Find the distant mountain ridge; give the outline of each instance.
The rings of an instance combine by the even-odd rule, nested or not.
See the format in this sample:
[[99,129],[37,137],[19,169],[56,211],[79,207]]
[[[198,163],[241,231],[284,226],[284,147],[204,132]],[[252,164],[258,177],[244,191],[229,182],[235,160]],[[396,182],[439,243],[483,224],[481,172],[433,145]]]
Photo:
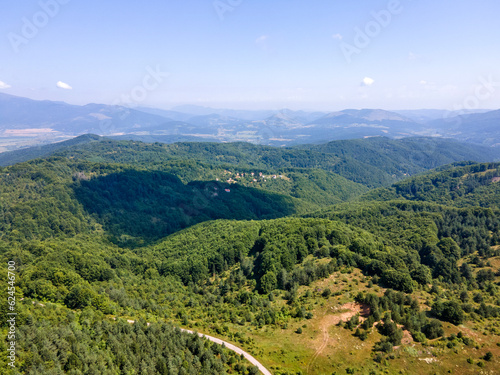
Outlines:
[[328,113],[315,111],[296,111],[288,109],[254,111],[246,110],[217,109],[190,105],[176,107],[170,110],[141,107],[131,108],[93,103],[81,106],[59,102],[34,100],[0,93],[0,150],[13,149],[30,143],[19,143],[31,137],[34,144],[90,133],[106,136],[113,135],[133,139],[139,136],[147,136],[152,140],[156,136],[163,141],[186,139],[202,141],[211,140],[222,142],[247,142],[277,146],[288,146],[300,144],[321,143],[328,141],[382,136],[396,139],[415,136],[428,136],[459,139],[468,142],[490,146],[500,146],[500,110],[462,114],[441,110],[388,111],[381,109],[348,109]]
[[439,129],[444,133],[450,133],[454,135],[454,137],[460,140],[479,144],[483,144],[497,147],[500,146],[500,109],[483,113],[478,113],[466,114],[432,121],[428,125],[433,128]]
[[356,134],[358,138],[370,136],[388,136],[392,138],[397,138],[419,134],[425,129],[422,125],[408,118],[393,112],[387,111],[380,109],[363,109],[359,110],[353,109],[348,109],[342,111],[330,113],[308,124],[312,129],[308,130],[317,137],[326,136],[335,139],[342,139],[355,138],[351,136]]
[[120,106],[111,106],[100,104],[89,104],[82,106],[78,106],[60,102],[40,101],[17,97],[5,94],[0,94],[0,131],[7,129],[50,128],[56,131],[75,135],[86,133],[110,134],[115,132],[132,131],[138,127],[142,127],[158,125],[167,122],[166,118]]
[[492,109],[483,109],[469,110],[453,111],[441,109],[418,109],[416,110],[394,110],[394,112],[409,118],[414,121],[423,124],[432,121],[436,120],[449,118],[461,115],[462,114],[485,113],[486,112],[492,111]]
[[406,117],[400,115],[394,112],[391,112],[380,109],[363,109],[359,110],[353,109],[347,109],[342,111],[330,113],[319,119],[314,122],[318,123],[326,120],[335,119],[334,121],[338,121],[342,123],[350,123],[354,121],[366,121],[370,123],[376,123],[384,121],[391,121],[414,122]]

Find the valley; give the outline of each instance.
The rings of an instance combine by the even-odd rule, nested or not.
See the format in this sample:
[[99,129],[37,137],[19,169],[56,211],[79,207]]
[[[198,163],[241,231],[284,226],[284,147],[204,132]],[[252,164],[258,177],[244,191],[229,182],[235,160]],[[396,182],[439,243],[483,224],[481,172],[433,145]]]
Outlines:
[[[500,165],[495,161],[495,149],[429,138],[393,140],[384,138],[342,141],[288,148],[240,143],[144,143],[86,135],[64,142],[2,154],[0,173],[0,257],[17,265],[18,359],[22,373],[122,373],[135,370],[143,374],[188,372],[251,374],[259,372],[251,364],[229,351],[183,334],[174,327],[200,332],[235,344],[253,356],[273,374],[378,373],[403,373],[428,374],[451,372],[474,374],[479,370],[493,373],[500,354],[500,308],[498,296],[500,277],[500,238],[499,193]],[[178,349],[162,348],[156,338],[168,333]]]
[[1,2],[0,83],[0,375],[497,375],[500,367],[500,53],[498,49],[500,2],[494,0],[472,1],[248,1],[239,0],[130,2],[116,1],[27,0]]

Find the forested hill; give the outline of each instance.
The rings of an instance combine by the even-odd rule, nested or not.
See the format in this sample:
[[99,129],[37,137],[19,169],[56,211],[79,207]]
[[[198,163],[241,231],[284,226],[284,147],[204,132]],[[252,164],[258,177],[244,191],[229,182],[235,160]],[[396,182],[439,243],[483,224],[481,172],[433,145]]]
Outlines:
[[2,214],[0,225],[0,240],[13,241],[22,241],[26,239],[45,239],[53,237],[90,233],[99,225],[116,241],[137,244],[164,237],[181,229],[206,220],[223,219],[249,220],[254,219],[269,219],[291,215],[304,210],[305,202],[289,196],[251,187],[214,181],[193,181],[186,184],[174,175],[160,171],[149,171],[136,167],[108,164],[72,161],[60,158],[49,158],[18,164],[0,170],[0,184],[1,194],[0,207]]
[[475,206],[500,208],[500,163],[488,163],[476,164],[462,163],[443,167],[429,173],[407,179],[397,183],[388,188],[374,189],[358,199],[362,201],[403,199],[417,201],[434,202],[444,205],[460,207],[468,207]]
[[190,160],[212,165],[238,166],[240,168],[254,168],[274,171],[301,168],[318,169],[337,174],[357,183],[370,187],[387,186],[410,175],[414,175],[442,165],[465,160],[473,160],[479,162],[493,161],[500,158],[500,151],[496,149],[466,144],[451,140],[426,138],[411,138],[396,140],[380,137],[364,139],[331,142],[323,145],[308,145],[292,148],[281,148],[243,143],[200,143],[150,144],[132,141],[117,141],[92,135],[86,135],[67,142],[0,154],[0,165],[8,165],[38,157],[55,155],[97,162],[109,162],[131,164],[150,168],[172,160]]
[[[462,329],[472,336],[470,328],[458,328],[462,324],[480,324],[485,319],[495,325],[499,316],[496,277],[500,231],[499,212],[484,207],[454,208],[426,202],[405,201],[344,203],[307,218],[289,217],[266,220],[209,220],[170,234],[162,221],[177,222],[169,209],[194,191],[170,174],[125,166],[48,158],[2,169],[2,235],[0,246],[2,261],[13,260],[18,266],[19,281],[17,298],[27,302],[19,304],[19,363],[27,374],[37,369],[46,373],[59,367],[69,374],[90,369],[113,375],[134,368],[137,373],[166,373],[180,367],[218,369],[199,373],[249,373],[234,357],[173,331],[170,325],[154,324],[149,329],[145,323],[168,320],[236,341],[273,365],[287,368],[276,373],[289,375],[296,356],[304,355],[303,369],[315,351],[314,330],[346,302],[356,302],[371,307],[363,325],[355,315],[340,326],[328,325],[336,334],[362,348],[356,363],[348,359],[350,365],[374,369],[374,355],[386,355],[402,344],[402,326],[414,342],[402,346],[425,351],[428,345],[438,346],[438,338]],[[271,208],[275,215],[287,215],[273,206],[260,207],[268,195],[243,188],[232,202],[203,201],[198,212],[223,213],[225,208],[251,204],[256,219],[268,213],[259,209]],[[440,361],[455,361],[457,356],[453,349],[464,343],[467,356],[484,356],[491,343],[479,351],[466,348],[473,340],[466,337],[439,354]],[[295,350],[291,344],[304,329],[308,334],[300,337],[314,348]],[[153,243],[140,242],[151,229],[166,235]],[[124,320],[112,321],[112,316],[142,318],[136,326],[130,328]],[[173,341],[167,350],[156,338],[171,335]],[[284,352],[263,350],[269,341]],[[45,348],[68,352],[57,357]],[[128,360],[131,355],[141,358],[141,365]],[[287,208],[286,201],[279,203],[281,211]],[[335,361],[345,360],[335,352]],[[5,313],[7,306],[2,303],[0,310]],[[285,363],[281,357],[290,351]],[[6,301],[6,289],[0,294]],[[75,336],[83,342],[75,345]],[[211,184],[209,194],[218,184]]]
[[[386,245],[404,248],[409,251],[417,250],[422,263],[431,268],[433,277],[440,277],[455,282],[461,278],[455,265],[459,259],[476,254],[488,258],[498,254],[492,247],[500,242],[500,163],[484,163],[480,164],[458,163],[444,166],[426,174],[406,179],[387,188],[374,189],[360,197],[354,202],[340,204],[304,216],[309,217],[343,221],[348,224],[365,229],[383,240]],[[445,238],[451,238],[456,245],[452,255],[450,248],[445,249],[438,244]]]
[[341,140],[317,145],[302,145],[297,147],[301,149],[307,149],[328,154],[333,154],[339,157],[350,157],[362,163],[395,173],[399,176],[399,172],[406,169],[408,174],[414,175],[416,166],[427,170],[451,163],[467,160],[473,160],[478,162],[487,161],[494,161],[500,159],[500,149],[460,142],[452,139],[420,137],[410,137],[394,140],[383,137],[372,137],[364,139]]
[[[366,140],[366,145],[380,145],[378,155],[362,142],[343,144],[345,157],[339,151],[310,149],[284,149],[243,144],[184,143],[171,145],[116,141],[91,137],[79,144],[67,145],[50,156],[0,168],[0,261],[15,263],[15,293],[0,287],[0,313],[7,314],[9,293],[16,298],[17,358],[20,373],[35,374],[131,373],[152,374],[206,373],[255,374],[257,370],[225,350],[173,329],[176,324],[236,342],[279,375],[303,373],[322,374],[337,371],[352,373],[376,373],[390,369],[421,375],[421,367],[408,369],[408,363],[429,358],[430,349],[439,363],[426,363],[427,375],[443,368],[473,374],[480,367],[493,373],[499,359],[500,215],[498,193],[499,163],[473,164],[466,162],[445,166],[364,194],[369,189],[332,171],[345,165],[345,177],[358,173],[368,186],[379,186],[404,176],[401,156],[415,146],[381,139]],[[459,157],[459,149],[452,152],[443,144],[428,157],[408,161],[415,171],[422,171],[436,163]],[[0,322],[1,334],[8,334],[7,320]],[[0,367],[6,368],[6,357],[0,357]],[[8,351],[4,341],[0,340],[0,351]],[[137,321],[132,327],[126,319]]]
[[35,159],[49,156],[56,152],[61,152],[61,151],[74,146],[86,144],[95,141],[99,141],[102,137],[92,134],[86,134],[65,141],[32,147],[0,153],[0,166],[7,166]]

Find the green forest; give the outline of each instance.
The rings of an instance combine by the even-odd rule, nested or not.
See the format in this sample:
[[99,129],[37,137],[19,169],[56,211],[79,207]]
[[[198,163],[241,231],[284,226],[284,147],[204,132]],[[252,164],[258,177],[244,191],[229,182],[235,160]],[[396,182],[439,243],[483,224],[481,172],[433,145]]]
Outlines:
[[[0,310],[5,318],[15,298],[16,320],[16,367],[5,374],[258,374],[258,369],[233,351],[183,331],[179,327],[218,337],[241,347],[265,365],[274,374],[377,373],[475,373],[482,370],[495,371],[500,355],[500,165],[491,154],[476,162],[480,156],[452,141],[425,139],[391,141],[385,138],[334,142],[286,149],[246,144],[184,143],[165,145],[89,137],[43,151],[25,150],[0,169],[0,256],[4,265]],[[1,349],[5,354],[10,344],[8,320],[3,318]],[[9,287],[9,264],[15,264],[15,293]],[[8,357],[0,356],[0,368],[9,369]],[[422,362],[428,366],[419,372],[414,372]]]

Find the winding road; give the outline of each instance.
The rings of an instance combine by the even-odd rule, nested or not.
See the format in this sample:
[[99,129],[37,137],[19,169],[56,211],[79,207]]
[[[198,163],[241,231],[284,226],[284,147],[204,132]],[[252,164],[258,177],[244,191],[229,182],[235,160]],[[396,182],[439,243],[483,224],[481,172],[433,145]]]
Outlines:
[[[260,362],[247,352],[240,348],[230,343],[214,337],[198,332],[198,336],[203,337],[217,344],[222,345],[224,344],[226,348],[235,352],[240,355],[242,355],[251,363],[257,367],[262,374],[267,375],[272,375],[272,373],[263,366]],[[186,333],[195,334],[194,331],[178,327],[181,331]],[[135,320],[128,319],[127,322],[131,324],[135,324]],[[148,321],[147,325],[151,324]]]
[[[262,374],[267,375],[272,375],[272,373],[263,366],[260,362],[247,352],[240,348],[230,343],[214,337],[197,332],[198,336],[203,337],[211,341],[220,345],[224,344],[226,348],[235,352],[240,355],[242,355],[251,363],[257,367]],[[190,330],[181,328],[179,327],[180,330],[187,333],[194,334],[195,332]],[[134,324],[135,320],[127,319],[127,323]],[[113,317],[113,320],[116,320],[116,317]],[[147,323],[148,327],[150,324],[148,321]],[[39,304],[43,307],[46,305]]]
[[[201,333],[197,333],[199,337],[204,337],[209,340],[220,345],[224,344],[226,348],[232,350],[238,354],[242,355],[251,363],[257,367],[262,374],[267,375],[272,375],[272,373],[268,370],[258,361],[251,355],[245,351],[238,347],[232,344],[217,338]],[[194,334],[195,332],[186,329],[180,328],[183,332],[191,333],[189,334]]]

